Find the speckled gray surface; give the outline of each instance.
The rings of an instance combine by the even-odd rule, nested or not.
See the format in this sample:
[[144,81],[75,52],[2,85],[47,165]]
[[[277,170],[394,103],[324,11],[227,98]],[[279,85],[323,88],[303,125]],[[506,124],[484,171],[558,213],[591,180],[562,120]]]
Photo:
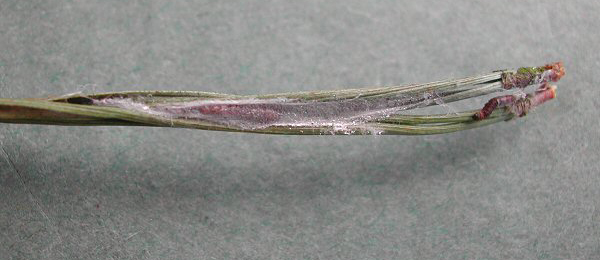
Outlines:
[[0,0],[0,97],[44,97],[79,91],[104,91],[158,89],[198,90],[246,94],[424,82],[483,73],[497,69],[536,65],[563,59],[568,75],[559,83],[558,98],[525,118],[489,127],[441,136],[290,137],[135,127],[67,127],[0,124],[0,258],[208,259],[600,259],[600,172],[599,88],[600,1],[504,1],[477,3],[470,1],[146,1]]

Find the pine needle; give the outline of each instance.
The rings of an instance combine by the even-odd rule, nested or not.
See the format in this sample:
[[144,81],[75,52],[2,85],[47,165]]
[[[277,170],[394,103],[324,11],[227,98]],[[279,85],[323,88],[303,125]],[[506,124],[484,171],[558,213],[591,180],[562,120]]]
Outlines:
[[[532,67],[499,71],[487,74],[459,79],[401,86],[302,92],[261,95],[234,95],[205,92],[181,91],[136,91],[103,93],[86,95],[81,93],[46,99],[0,99],[0,123],[94,126],[102,125],[172,127],[251,133],[297,135],[324,135],[341,134],[352,135],[369,134],[414,135],[442,134],[486,126],[525,115],[528,110],[554,97],[554,90],[542,98],[538,94],[544,91],[549,91],[548,82],[557,81],[565,74],[561,62],[539,67]],[[497,107],[486,105],[486,118],[473,117],[480,110],[472,110],[455,113],[427,115],[405,115],[404,111],[430,106],[450,103],[516,88],[524,89],[528,86],[540,86],[535,94],[511,99],[517,101]],[[517,103],[520,110],[516,113]]]

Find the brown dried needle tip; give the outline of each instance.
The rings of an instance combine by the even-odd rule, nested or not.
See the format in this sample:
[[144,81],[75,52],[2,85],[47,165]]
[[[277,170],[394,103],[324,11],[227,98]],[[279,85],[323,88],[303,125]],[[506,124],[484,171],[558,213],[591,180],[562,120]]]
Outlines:
[[480,111],[476,112],[473,116],[473,120],[482,120],[488,117],[496,108],[501,107],[508,106],[510,111],[514,114],[520,117],[524,116],[529,111],[534,107],[554,98],[556,95],[556,86],[550,86],[549,83],[544,83],[541,87],[532,94],[529,94],[524,98],[519,99],[516,95],[509,95],[493,98],[488,101]]
[[528,94],[524,99],[520,99],[510,105],[509,110],[517,116],[522,117],[526,115],[530,110],[539,105],[543,103],[556,97],[556,86],[550,86],[539,90],[532,94]]
[[562,62],[556,62],[540,67],[526,67],[520,68],[515,72],[506,72],[502,74],[502,84],[503,88],[507,89],[518,88],[524,88],[530,85],[536,84],[540,84],[552,81],[552,82],[556,82],[562,78],[565,74],[565,70]]

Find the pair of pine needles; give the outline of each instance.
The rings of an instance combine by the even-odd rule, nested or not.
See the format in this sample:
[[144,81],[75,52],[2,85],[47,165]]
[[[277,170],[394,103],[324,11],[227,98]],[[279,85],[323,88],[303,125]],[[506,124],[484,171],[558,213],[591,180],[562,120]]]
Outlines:
[[[86,95],[81,93],[46,99],[0,99],[0,122],[7,123],[93,126],[106,125],[172,127],[252,133],[296,135],[370,134],[407,135],[422,135],[447,133],[485,126],[523,116],[535,107],[555,97],[555,87],[549,84],[559,80],[564,74],[562,63],[554,63],[540,67],[526,67],[515,70],[504,70],[478,76],[413,85],[385,87],[303,92],[245,96],[203,92],[181,91],[138,91],[103,93]],[[408,110],[449,103],[513,89],[525,89],[530,86],[537,88],[534,92],[500,96],[492,99],[481,109],[444,114],[424,115],[410,115],[403,113]]]

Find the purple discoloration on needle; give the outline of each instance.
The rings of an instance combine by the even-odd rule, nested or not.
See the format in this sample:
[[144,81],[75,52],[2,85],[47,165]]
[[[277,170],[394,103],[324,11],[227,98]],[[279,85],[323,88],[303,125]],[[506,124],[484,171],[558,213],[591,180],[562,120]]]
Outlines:
[[433,102],[432,97],[437,95],[372,97],[358,97],[353,99],[321,102],[317,101],[307,101],[284,99],[254,99],[215,101],[208,100],[184,102],[172,104],[149,105],[122,98],[108,98],[95,101],[95,105],[115,106],[172,118],[198,120],[203,120],[224,125],[231,125],[246,129],[252,129],[265,128],[271,126],[303,126],[357,125],[369,120],[386,117],[399,111],[428,105]]

